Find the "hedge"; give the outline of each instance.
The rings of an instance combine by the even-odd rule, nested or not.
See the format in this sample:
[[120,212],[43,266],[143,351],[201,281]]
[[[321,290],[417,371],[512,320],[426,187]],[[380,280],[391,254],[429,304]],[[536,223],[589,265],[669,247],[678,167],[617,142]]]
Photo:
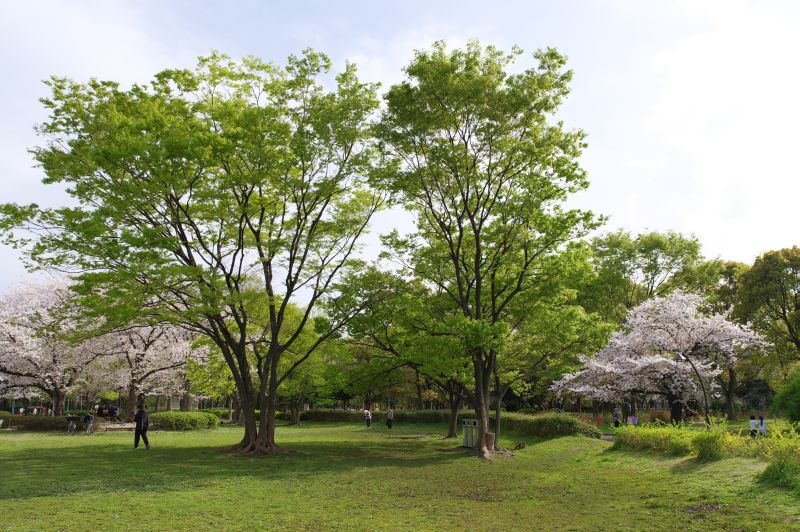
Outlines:
[[149,413],[150,428],[160,430],[183,431],[191,430],[210,429],[215,428],[219,422],[219,418],[213,414],[197,411],[188,412],[174,411]]
[[[534,415],[505,412],[501,416],[502,430],[515,432],[519,434],[543,438],[566,436],[582,436],[600,439],[602,434],[597,428],[574,415],[565,413],[547,412]],[[490,416],[490,426],[495,426],[495,417],[493,412]],[[475,418],[474,414],[467,414],[465,418]]]
[[208,408],[210,409],[201,409],[198,411],[208,413],[214,415],[218,418],[228,420],[228,409]]
[[[42,416],[29,416],[13,415],[4,411],[0,411],[0,419],[4,419],[3,428],[15,428],[19,430],[46,431],[67,431],[68,424],[66,417]],[[77,429],[81,430],[85,429],[81,415],[77,425]]]
[[[534,416],[515,413],[503,413],[502,420],[504,429],[535,437],[553,437],[571,435],[578,435],[596,438],[602,437],[600,431],[591,425],[570,414],[554,413],[542,413]],[[317,409],[300,412],[300,421],[331,422],[364,422],[364,414],[362,410],[351,411],[330,409]],[[426,424],[441,423],[448,423],[450,419],[450,410],[402,410],[394,412],[394,422],[400,424],[409,424],[422,423]],[[373,412],[373,422],[385,422],[386,411]],[[475,417],[473,411],[461,411],[460,418],[466,419]],[[279,413],[278,418],[284,420],[289,420],[289,413]],[[494,414],[489,417],[493,424]]]

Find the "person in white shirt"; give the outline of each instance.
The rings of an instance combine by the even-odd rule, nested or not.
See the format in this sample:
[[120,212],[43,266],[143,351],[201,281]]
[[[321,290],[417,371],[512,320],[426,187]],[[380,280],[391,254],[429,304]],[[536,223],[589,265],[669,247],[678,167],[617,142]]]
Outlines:
[[390,406],[387,411],[386,422],[388,428],[391,429],[393,424],[394,412],[393,410]]
[[367,426],[367,428],[371,428],[372,415],[370,410],[366,408],[365,407],[364,413]]
[[768,435],[767,434],[767,430],[766,421],[764,417],[763,416],[759,416],[759,423],[758,425],[759,435],[764,436]]
[[750,431],[750,437],[755,438],[757,434],[757,431],[758,423],[753,414],[752,416],[751,414],[749,423]]

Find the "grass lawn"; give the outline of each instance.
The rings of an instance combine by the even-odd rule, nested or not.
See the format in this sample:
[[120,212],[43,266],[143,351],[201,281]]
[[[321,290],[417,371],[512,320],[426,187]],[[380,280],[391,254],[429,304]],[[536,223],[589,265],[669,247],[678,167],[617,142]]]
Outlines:
[[152,450],[132,450],[132,432],[73,436],[0,431],[0,530],[94,530],[117,529],[158,530],[280,529],[341,530],[409,529],[420,530],[673,530],[677,529],[778,530],[800,529],[800,494],[759,485],[754,478],[765,464],[747,459],[728,459],[712,463],[611,450],[609,442],[571,437],[542,441],[527,440],[528,446],[514,457],[485,462],[464,454],[438,450],[455,444],[441,439],[442,426],[403,425],[389,432],[385,427],[335,424],[280,427],[277,438],[285,446],[306,453],[302,456],[247,458],[220,451],[240,439],[238,427],[190,433],[152,432]]

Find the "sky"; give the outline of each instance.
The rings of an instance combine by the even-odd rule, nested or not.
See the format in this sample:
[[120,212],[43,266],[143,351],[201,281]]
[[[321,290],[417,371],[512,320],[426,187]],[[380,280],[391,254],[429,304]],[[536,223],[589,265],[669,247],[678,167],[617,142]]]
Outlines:
[[[361,78],[388,86],[404,78],[402,69],[417,51],[440,39],[459,47],[472,38],[507,50],[518,44],[527,54],[517,68],[533,64],[529,54],[540,48],[555,47],[568,56],[574,75],[571,95],[557,116],[569,127],[586,131],[589,145],[581,160],[592,185],[569,203],[609,217],[603,230],[673,230],[699,237],[706,257],[750,262],[762,252],[799,244],[794,223],[800,187],[796,145],[800,139],[800,2],[592,0],[558,1],[293,1],[43,1],[5,0],[0,9],[0,202],[36,203],[54,208],[70,201],[63,188],[41,185],[42,171],[35,167],[28,150],[44,142],[34,134],[34,125],[46,117],[38,98],[47,94],[41,81],[55,74],[83,81],[93,77],[129,83],[146,82],[161,69],[193,66],[197,57],[215,49],[238,58],[250,54],[280,64],[291,54],[310,47],[328,54],[338,70],[349,60],[358,66]],[[0,291],[29,278],[17,252],[0,244]],[[376,234],[387,231],[405,218],[388,212],[374,222],[367,252],[375,252]]]

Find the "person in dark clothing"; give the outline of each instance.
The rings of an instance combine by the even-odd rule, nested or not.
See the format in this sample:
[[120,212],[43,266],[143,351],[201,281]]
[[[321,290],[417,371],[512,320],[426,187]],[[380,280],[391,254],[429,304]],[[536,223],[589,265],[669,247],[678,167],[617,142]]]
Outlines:
[[149,417],[143,406],[139,406],[134,418],[135,424],[135,434],[134,449],[138,448],[140,439],[141,438],[148,450],[149,450],[150,446],[147,436],[147,431],[149,427]]

